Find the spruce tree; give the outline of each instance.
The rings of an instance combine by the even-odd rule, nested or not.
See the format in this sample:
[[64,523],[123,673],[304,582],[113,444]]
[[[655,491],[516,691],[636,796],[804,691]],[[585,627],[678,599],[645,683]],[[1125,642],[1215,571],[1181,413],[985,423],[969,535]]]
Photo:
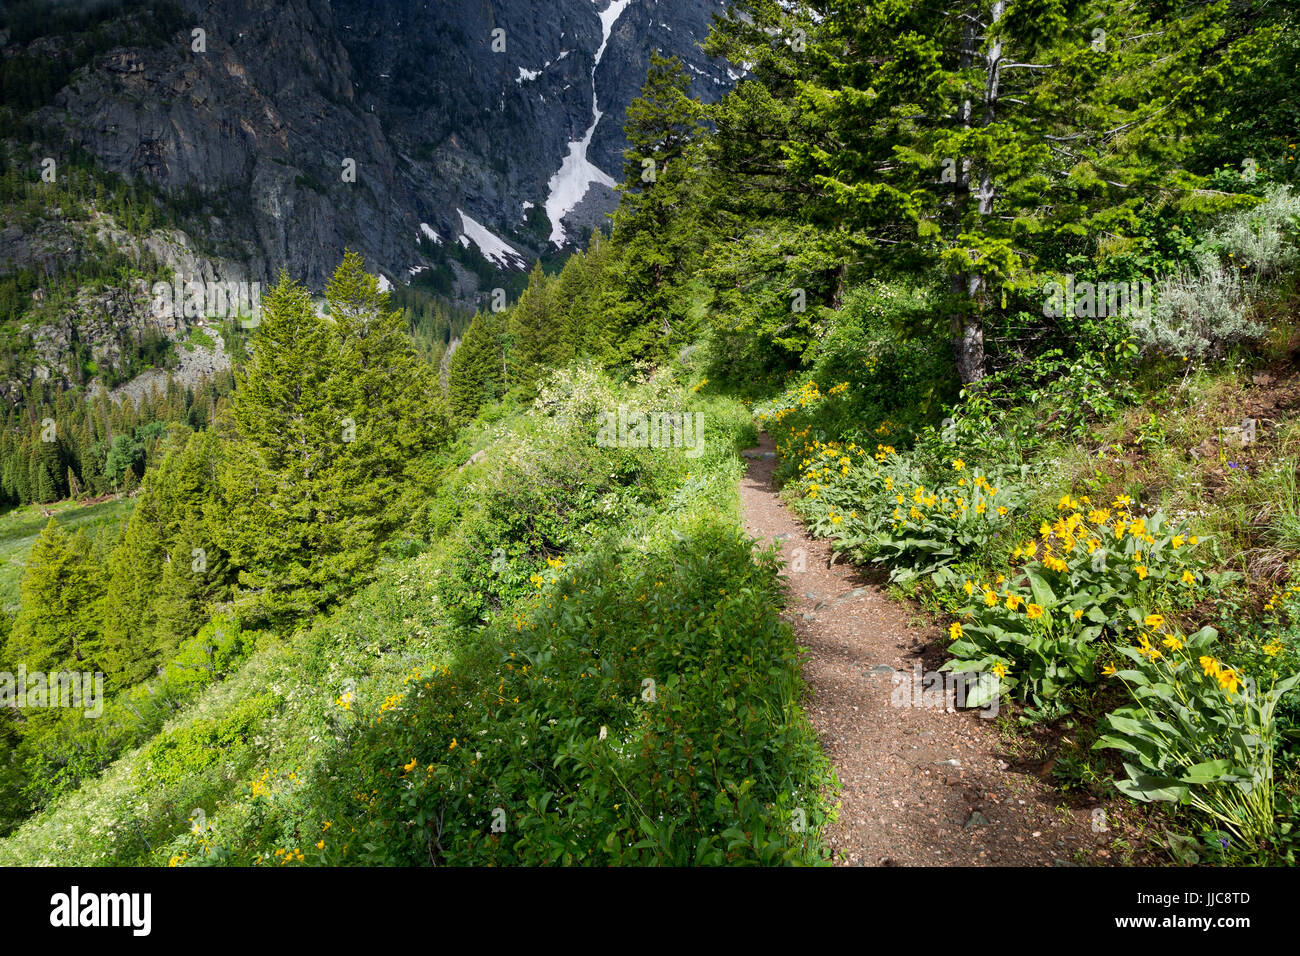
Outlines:
[[512,384],[526,388],[530,388],[544,370],[560,364],[565,352],[562,327],[557,320],[562,301],[557,299],[552,281],[538,264],[530,275],[528,284],[515,306],[510,310],[508,319],[511,338],[510,367]]
[[697,209],[692,151],[704,132],[702,107],[689,96],[689,80],[679,60],[652,53],[647,77],[640,96],[629,105],[625,130],[630,148],[625,152],[624,181],[620,186],[620,203],[614,218],[613,236],[620,253],[607,303],[618,355],[624,360],[663,357],[672,341],[690,335],[688,268],[700,240],[693,216]]
[[232,577],[226,557],[217,544],[209,524],[224,512],[217,486],[221,449],[219,437],[211,430],[192,434],[180,427],[170,436],[160,462],[148,472],[122,540],[110,556],[104,622],[105,644],[135,680],[145,675],[149,667],[166,662],[205,620],[210,604],[227,596]]
[[51,518],[32,547],[20,585],[19,611],[14,621],[5,652],[6,664],[21,664],[34,671],[73,670],[83,671],[103,669],[98,632],[98,604],[102,596],[101,571],[89,561],[89,544],[81,533],[69,535]]
[[106,563],[102,626],[104,653],[109,666],[121,675],[123,684],[132,685],[147,677],[159,661],[153,649],[152,634],[156,616],[154,598],[164,564],[166,533],[165,505],[156,490],[165,482],[171,462],[165,457],[160,466],[149,474],[119,541],[110,554]]
[[501,354],[503,346],[497,319],[492,313],[478,313],[474,318],[448,363],[448,406],[455,422],[460,424],[471,420],[483,406],[498,399],[504,394],[506,382]]
[[163,557],[162,571],[157,583],[152,610],[155,621],[150,650],[160,662],[168,661],[176,655],[183,643],[195,634],[208,618],[213,604],[226,596],[228,589],[228,564],[223,553],[215,545],[206,519],[201,512],[189,511],[173,536],[169,538]]
[[412,479],[422,475],[422,457],[444,439],[441,408],[432,374],[419,362],[397,311],[390,311],[374,277],[365,273],[358,256],[347,255],[325,291],[330,316],[317,315],[307,290],[284,275],[264,301],[262,320],[253,338],[252,355],[238,379],[229,424],[231,445],[223,458],[221,486],[230,513],[212,528],[219,544],[239,570],[239,604],[253,616],[285,624],[336,602],[369,579],[384,541],[406,516]]
[[336,493],[340,508],[349,516],[343,529],[350,541],[344,551],[356,563],[352,573],[358,580],[365,579],[376,556],[375,547],[406,522],[418,501],[431,491],[428,455],[447,441],[449,429],[445,404],[434,370],[420,358],[400,311],[388,309],[388,294],[379,290],[377,278],[366,272],[361,256],[349,251],[327,285],[325,296],[338,345],[338,356],[331,380],[330,400],[338,417],[336,426],[344,434],[344,454],[333,463],[337,466]]
[[263,302],[261,321],[252,339],[252,355],[237,379],[236,400],[232,408],[233,445],[223,467],[222,488],[232,507],[226,525],[218,530],[220,542],[238,568],[246,603],[270,617],[281,618],[309,612],[325,600],[327,542],[321,529],[335,519],[326,488],[330,464],[343,452],[339,418],[329,403],[331,375],[339,352],[328,323],[315,312],[308,291],[283,273]]
[[998,0],[973,0],[955,5],[938,1],[848,0],[832,5],[807,51],[806,79],[798,82],[801,123],[817,132],[788,144],[789,169],[817,192],[806,213],[822,229],[851,231],[865,265],[912,270],[939,267],[948,278],[954,358],[963,383],[978,380],[984,372],[984,327],[1002,311],[1003,293],[1035,290],[1041,283],[1036,257],[1049,241],[1081,237],[1123,242],[1145,205],[1172,199],[1193,208],[1209,201],[1185,166],[1196,142],[1220,112],[1208,105],[1227,74],[1242,67],[1220,42],[1229,0],[1174,7],[1156,0],[1121,5],[1103,0],[1039,0],[1027,7]]

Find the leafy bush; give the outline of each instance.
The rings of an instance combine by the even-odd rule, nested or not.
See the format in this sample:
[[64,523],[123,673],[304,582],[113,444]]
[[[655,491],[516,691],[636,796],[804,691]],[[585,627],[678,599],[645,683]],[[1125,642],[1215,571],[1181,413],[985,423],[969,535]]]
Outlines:
[[952,391],[951,356],[943,336],[916,331],[932,313],[931,301],[923,292],[882,282],[851,290],[841,310],[830,312],[825,336],[812,345],[804,358],[809,371],[757,409],[760,422],[768,426],[780,442],[784,433],[798,424],[814,440],[834,439],[869,445],[882,435],[903,436],[920,429]]
[[819,792],[826,781],[824,759],[798,709],[799,685],[794,637],[774,612],[779,578],[773,553],[753,564],[749,544],[729,526],[704,520],[640,556],[603,541],[581,561],[548,568],[535,594],[463,652],[457,664],[435,675],[416,675],[400,693],[357,715],[343,761],[311,811],[312,819],[330,820],[328,861],[391,864],[690,864],[818,862],[821,858],[813,837],[826,817]]
[[[682,449],[600,447],[596,440],[603,414],[622,406],[677,413],[687,408],[688,394],[670,375],[661,375],[635,388],[617,389],[608,378],[589,366],[558,372],[542,384],[532,415],[499,428],[482,464],[449,484],[439,496],[449,503],[437,533],[451,534],[456,545],[445,549],[446,559],[439,594],[456,624],[469,627],[483,622],[531,588],[530,577],[545,567],[547,560],[580,548],[604,531],[646,517],[672,497],[686,473]],[[704,412],[706,447],[730,456],[731,434],[716,431],[753,426],[733,415],[729,422],[715,422],[716,414]],[[712,460],[701,457],[692,467],[708,471]]]
[[172,732],[159,735],[145,748],[136,771],[153,784],[174,785],[187,778],[204,772],[237,750],[276,707],[275,695],[265,694],[242,701],[222,717],[192,722]]
[[1179,526],[1170,526],[1159,512],[1149,517],[1134,516],[1128,498],[1117,498],[1110,507],[1090,507],[1086,514],[1079,509],[1091,503],[1065,496],[1060,501],[1061,516],[1052,524],[1043,521],[1039,538],[1017,546],[1010,559],[1022,565],[990,583],[967,578],[959,583],[951,572],[938,576],[937,583],[955,588],[960,594],[947,669],[962,671],[997,670],[1005,689],[1040,707],[1057,700],[1069,687],[1097,680],[1096,663],[1104,651],[1102,636],[1120,637],[1147,617],[1148,610],[1190,600],[1198,583],[1208,579],[1196,556],[1203,542]]
[[940,400],[950,397],[952,386],[952,358],[946,331],[934,328],[937,309],[932,295],[923,289],[897,283],[873,282],[849,290],[840,309],[829,314],[825,335],[813,343],[804,361],[814,381],[825,383],[850,382],[850,387],[843,396],[842,427],[831,432],[835,437],[861,441],[869,440],[875,424],[888,418],[902,424],[902,430],[909,430],[923,422]]
[[1274,803],[1274,753],[1277,730],[1275,714],[1280,701],[1300,680],[1293,661],[1288,673],[1270,667],[1266,689],[1234,667],[1227,666],[1211,652],[1219,634],[1207,627],[1186,638],[1155,621],[1150,633],[1140,632],[1137,646],[1121,646],[1118,652],[1132,662],[1131,668],[1112,672],[1126,685],[1135,702],[1105,717],[1110,731],[1096,744],[1125,752],[1127,780],[1117,782],[1120,790],[1136,800],[1186,803],[1207,814],[1250,848],[1257,849],[1277,831]]

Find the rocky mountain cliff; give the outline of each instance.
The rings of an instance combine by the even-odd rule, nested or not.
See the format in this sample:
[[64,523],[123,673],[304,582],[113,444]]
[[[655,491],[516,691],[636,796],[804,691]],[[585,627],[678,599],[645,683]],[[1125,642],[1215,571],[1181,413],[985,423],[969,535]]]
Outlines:
[[395,283],[421,274],[442,294],[467,303],[496,269],[521,270],[546,250],[577,241],[613,207],[612,185],[621,175],[624,110],[640,88],[652,48],[682,58],[693,78],[696,94],[713,100],[732,82],[725,65],[709,61],[698,48],[723,0],[220,0],[180,0],[182,29],[158,44],[115,47],[93,58],[38,114],[111,170],[200,197],[206,240],[220,244],[237,275],[268,281],[283,267],[315,284],[324,280],[348,245],[364,253],[370,265]]

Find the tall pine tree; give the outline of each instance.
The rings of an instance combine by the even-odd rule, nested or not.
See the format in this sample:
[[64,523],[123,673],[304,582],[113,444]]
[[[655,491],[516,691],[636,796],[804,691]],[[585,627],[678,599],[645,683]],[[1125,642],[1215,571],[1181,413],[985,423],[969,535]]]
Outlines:
[[444,439],[444,416],[432,373],[418,361],[399,312],[390,311],[374,277],[365,273],[358,256],[347,255],[326,291],[329,316],[317,314],[307,290],[284,275],[265,299],[262,320],[252,340],[252,355],[236,384],[228,430],[231,443],[222,467],[222,490],[230,511],[216,531],[218,543],[239,570],[239,605],[253,616],[286,623],[332,604],[368,581],[384,541],[404,519],[410,479],[421,474],[421,458]]
[[51,518],[31,548],[20,586],[20,605],[5,648],[6,664],[21,664],[34,671],[74,670],[81,671],[105,670],[98,631],[99,605],[102,595],[101,571],[90,559],[89,542],[79,533],[69,535]]
[[620,186],[620,203],[614,218],[613,236],[620,256],[612,272],[614,292],[607,301],[617,353],[623,360],[664,357],[671,345],[691,336],[691,291],[687,282],[690,264],[701,239],[695,222],[697,181],[692,154],[704,131],[702,106],[690,97],[688,76],[679,60],[652,53],[648,74],[640,96],[629,105],[625,130],[630,148],[625,152],[624,181]]
[[1047,238],[1075,236],[1122,241],[1144,206],[1173,198],[1194,207],[1209,202],[1185,164],[1199,137],[1221,112],[1208,104],[1226,75],[1242,67],[1232,49],[1220,46],[1228,0],[1174,6],[1157,0],[1035,0],[1027,4],[980,0],[952,4],[938,0],[841,0],[826,5],[817,43],[808,44],[808,78],[798,83],[802,122],[817,134],[785,145],[791,171],[818,190],[807,214],[820,227],[854,232],[868,262],[883,268],[941,267],[949,280],[954,357],[962,382],[976,381],[984,372],[984,328],[1000,311],[1003,291],[1037,287],[1037,256]]

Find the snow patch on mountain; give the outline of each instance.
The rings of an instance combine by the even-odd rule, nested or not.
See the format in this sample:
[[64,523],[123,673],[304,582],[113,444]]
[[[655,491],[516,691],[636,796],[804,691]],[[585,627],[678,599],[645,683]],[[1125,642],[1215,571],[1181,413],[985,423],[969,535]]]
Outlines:
[[544,205],[552,225],[550,241],[558,246],[564,243],[566,235],[561,219],[575,208],[584,197],[593,182],[612,188],[616,185],[615,180],[587,159],[587,152],[596,129],[594,121],[581,140],[570,142],[568,152],[559,170],[548,182],[549,195]]
[[512,268],[524,269],[528,265],[525,257],[503,240],[461,210],[456,209],[461,218],[463,234],[459,238],[464,247],[468,248],[471,242],[478,247],[481,254],[499,268]]
[[[602,41],[595,55],[595,65],[598,65],[607,46],[613,27],[622,14],[630,4],[632,0],[611,0],[607,8],[599,13],[602,29]],[[598,0],[593,0],[594,4]]]
[[607,7],[598,14],[602,30],[602,41],[595,54],[591,75],[592,95],[592,121],[583,138],[569,143],[568,150],[560,168],[548,183],[548,197],[544,206],[552,226],[550,241],[559,247],[567,237],[561,220],[581,202],[592,184],[598,183],[612,189],[616,185],[615,180],[587,159],[587,152],[603,113],[599,108],[595,74],[603,56],[615,25],[632,0],[611,0]]

